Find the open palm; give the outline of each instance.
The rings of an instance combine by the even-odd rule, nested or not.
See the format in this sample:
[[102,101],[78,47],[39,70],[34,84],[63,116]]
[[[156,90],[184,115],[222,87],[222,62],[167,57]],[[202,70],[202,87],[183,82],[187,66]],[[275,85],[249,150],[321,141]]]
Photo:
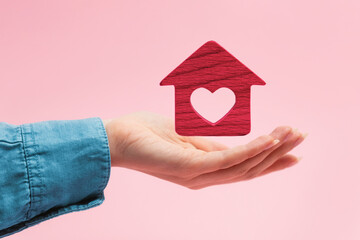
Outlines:
[[173,120],[164,117],[156,114],[145,112],[138,112],[110,120],[103,120],[108,134],[112,165],[133,169],[182,185],[191,189],[198,189],[213,185],[230,183],[249,179],[292,166],[298,161],[296,157],[287,153],[305,139],[304,135],[288,126],[277,127],[271,134],[261,136],[247,144],[230,148],[220,143],[212,141],[202,137],[189,137],[178,135],[175,131]]

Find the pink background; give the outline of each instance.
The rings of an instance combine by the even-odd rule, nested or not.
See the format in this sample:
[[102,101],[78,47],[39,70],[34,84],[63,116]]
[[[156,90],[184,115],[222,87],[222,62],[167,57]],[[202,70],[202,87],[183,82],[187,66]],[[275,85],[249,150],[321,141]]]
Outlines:
[[208,40],[215,40],[266,81],[268,85],[252,87],[252,132],[246,137],[221,137],[216,139],[231,146],[245,143],[261,134],[270,132],[276,125],[287,124],[309,133],[307,140],[292,153],[303,156],[302,162],[291,169],[251,181],[194,191],[128,169],[113,169],[104,204],[91,210],[66,215],[43,223],[8,238],[13,240],[22,239],[173,239],[253,239],[301,240],[306,239],[360,239],[360,211],[359,106],[360,3],[356,0],[336,1],[314,0],[294,1],[281,0],[221,1],[132,1],[30,1],[2,0],[0,7],[0,120],[16,124],[54,119],[73,119],[97,116],[109,118],[140,110],[151,111],[174,117],[174,92],[172,87],[160,87],[159,82],[182,61]]

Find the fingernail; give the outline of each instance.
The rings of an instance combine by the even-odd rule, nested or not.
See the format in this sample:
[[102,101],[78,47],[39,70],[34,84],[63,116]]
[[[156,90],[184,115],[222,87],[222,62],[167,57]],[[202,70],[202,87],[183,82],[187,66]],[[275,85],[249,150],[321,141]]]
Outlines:
[[304,157],[300,156],[296,158],[298,159],[297,160],[298,162],[302,160],[303,158]]
[[280,140],[278,139],[274,139],[276,140],[273,140],[269,146],[264,149],[266,150],[274,146],[280,142]]
[[308,133],[305,133],[302,135],[304,139],[308,136]]
[[279,143],[281,141],[278,139],[274,139],[276,140],[273,140],[272,144],[273,142],[273,146]]

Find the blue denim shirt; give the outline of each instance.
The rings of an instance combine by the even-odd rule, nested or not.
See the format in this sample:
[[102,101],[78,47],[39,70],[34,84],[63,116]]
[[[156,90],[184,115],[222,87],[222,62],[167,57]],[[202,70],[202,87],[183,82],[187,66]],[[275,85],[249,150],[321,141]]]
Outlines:
[[110,155],[106,131],[100,118],[90,118],[79,120],[50,121],[19,125],[13,125],[5,123],[0,123],[0,238],[17,232],[51,218],[67,213],[87,209],[101,204],[104,200],[104,191],[110,175]]

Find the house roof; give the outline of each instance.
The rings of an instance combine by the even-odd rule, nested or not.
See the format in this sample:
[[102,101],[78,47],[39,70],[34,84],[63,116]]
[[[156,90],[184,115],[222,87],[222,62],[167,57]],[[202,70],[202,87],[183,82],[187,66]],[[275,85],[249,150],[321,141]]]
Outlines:
[[159,85],[173,85],[177,86],[184,85],[202,85],[214,81],[218,81],[229,80],[233,82],[235,81],[242,85],[265,85],[266,83],[254,73],[231,54],[214,41],[208,41],[184,61],[161,81]]

